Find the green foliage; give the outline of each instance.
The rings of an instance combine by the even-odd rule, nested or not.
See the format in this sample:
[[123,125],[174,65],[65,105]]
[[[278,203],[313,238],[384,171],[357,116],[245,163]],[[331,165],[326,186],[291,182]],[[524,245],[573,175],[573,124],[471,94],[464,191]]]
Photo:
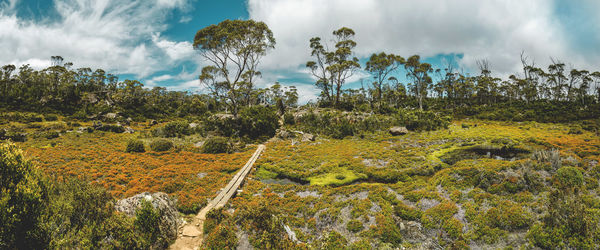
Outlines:
[[141,140],[131,140],[127,142],[126,152],[130,153],[137,152],[145,152],[144,142]]
[[45,120],[48,121],[56,121],[58,120],[58,116],[55,114],[45,114],[44,117]]
[[332,250],[341,249],[345,248],[348,242],[341,234],[336,231],[329,231],[331,232],[327,235],[322,244],[319,248],[320,249]]
[[347,230],[351,232],[356,233],[362,230],[364,227],[362,222],[356,219],[348,221],[347,225]]
[[[50,235],[49,248],[54,249],[78,248],[87,249],[126,248],[147,248],[145,233],[134,227],[134,219],[119,213],[115,213],[114,206],[114,201],[110,194],[102,188],[78,179],[69,179],[65,180],[53,180],[49,194],[47,209],[44,214],[44,221],[43,226]],[[111,241],[103,240],[110,237]],[[50,232],[62,232],[58,234]]]
[[243,109],[240,113],[239,117],[240,119],[240,131],[239,129],[240,136],[246,136],[252,139],[264,139],[269,138],[274,136],[276,131],[279,126],[279,117],[276,112],[272,109],[268,107],[260,106],[252,106]]
[[123,126],[114,124],[103,124],[99,126],[96,126],[95,128],[96,130],[103,131],[118,133],[122,133],[125,132],[125,128]]
[[236,211],[236,223],[239,225],[245,225],[249,232],[253,232],[250,242],[255,248],[266,249],[289,249],[294,247],[294,243],[287,237],[283,226],[284,222],[282,218],[283,216],[277,207],[267,203],[263,200],[259,200],[258,203],[253,204],[253,206],[240,208]]
[[218,224],[215,229],[210,232],[211,233],[206,234],[205,245],[207,249],[216,250],[231,249],[235,249],[237,245],[238,241],[234,227],[228,225],[224,225]]
[[260,73],[256,71],[256,66],[259,62],[260,57],[266,54],[267,50],[274,48],[275,42],[272,32],[264,22],[259,22],[252,20],[225,20],[216,25],[211,25],[200,30],[196,34],[194,38],[193,47],[205,56],[212,64],[203,68],[199,80],[210,88],[214,99],[220,98],[224,99],[223,104],[228,105],[233,114],[237,115],[239,109],[242,103],[250,104],[245,96],[251,89],[253,79]]
[[294,115],[292,113],[288,112],[286,112],[283,116],[283,120],[285,125],[290,125],[290,126],[295,124]]
[[150,148],[154,151],[158,152],[167,151],[173,148],[173,143],[171,140],[159,138],[160,139],[156,139],[150,144]]
[[44,248],[47,240],[46,236],[39,223],[45,206],[45,201],[47,193],[46,187],[42,181],[40,175],[30,162],[24,158],[21,150],[11,143],[0,144],[0,209],[0,242],[0,248],[37,249]]
[[404,125],[408,129],[414,131],[429,131],[436,130],[442,128],[448,128],[449,123],[450,125],[451,118],[432,111],[422,111],[418,110],[414,111],[400,110],[397,114],[397,118],[399,123]]
[[511,230],[522,229],[529,227],[533,220],[532,214],[526,210],[519,204],[513,202],[507,201],[501,201],[499,206],[493,207],[487,210],[485,214],[486,220],[486,225],[491,227],[495,227],[507,230]]
[[157,247],[162,248],[166,248],[168,245],[168,241],[162,236],[159,228],[160,222],[160,214],[158,210],[154,209],[150,201],[143,200],[141,203],[141,208],[136,211],[136,215],[134,223],[135,227],[144,235],[143,237],[145,245]]
[[556,181],[559,186],[559,188],[570,189],[574,188],[578,188],[582,186],[584,182],[584,178],[582,173],[579,169],[575,167],[565,166],[558,169],[554,177]]
[[228,139],[224,137],[215,136],[207,139],[204,143],[202,147],[202,151],[205,153],[216,154],[223,153],[227,153],[231,151],[231,147],[230,143]]
[[452,216],[458,211],[457,205],[451,202],[447,201],[435,206],[425,211],[422,216],[421,220],[424,226],[430,228],[439,229],[443,229],[447,233],[453,238],[457,238],[462,231],[462,224]]
[[580,193],[557,189],[550,194],[549,201],[547,206],[548,212],[541,222],[533,226],[527,235],[532,245],[547,249],[567,248],[582,249],[590,249],[594,248],[600,244],[600,229],[599,218],[600,214],[597,209],[590,209],[584,202]]
[[208,212],[206,216],[206,219],[203,225],[203,229],[205,234],[209,234],[214,231],[214,229],[226,219],[229,217],[225,212],[224,208],[216,208],[218,209],[213,209]]
[[411,207],[408,206],[402,203],[399,203],[395,205],[394,209],[394,213],[400,218],[411,221],[418,221],[420,220],[422,216],[422,212],[418,209]]
[[171,121],[173,122],[169,122],[162,127],[156,128],[151,131],[152,135],[156,137],[182,137],[186,135],[190,135],[192,131],[191,130],[189,126],[189,123],[185,121]]

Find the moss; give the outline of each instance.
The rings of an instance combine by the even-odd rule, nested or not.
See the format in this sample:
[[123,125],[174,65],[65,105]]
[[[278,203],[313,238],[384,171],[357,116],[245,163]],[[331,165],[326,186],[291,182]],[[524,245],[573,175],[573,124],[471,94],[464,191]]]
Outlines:
[[254,174],[257,178],[262,179],[273,179],[277,178],[278,174],[270,171],[263,167],[259,167]]
[[366,176],[362,174],[357,174],[351,170],[345,169],[332,170],[335,172],[331,172],[308,178],[311,185],[318,185],[322,186],[327,185],[332,185],[336,186],[345,185],[361,179],[366,179]]

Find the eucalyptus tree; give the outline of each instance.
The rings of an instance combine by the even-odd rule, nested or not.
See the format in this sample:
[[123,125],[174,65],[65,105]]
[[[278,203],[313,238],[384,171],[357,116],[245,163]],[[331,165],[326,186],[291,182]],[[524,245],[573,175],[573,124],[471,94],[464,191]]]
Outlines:
[[341,88],[346,82],[360,67],[357,57],[354,57],[352,49],[356,48],[356,42],[352,40],[355,33],[352,29],[344,27],[337,30],[333,31],[335,46],[333,51],[329,51],[321,43],[321,38],[317,37],[310,39],[311,56],[315,57],[316,61],[310,61],[306,63],[306,67],[310,69],[313,76],[317,78],[316,86],[322,91],[321,95],[325,98],[327,102],[332,103],[336,108],[339,104],[340,96],[342,92]]
[[432,66],[428,63],[424,63],[420,62],[420,55],[413,55],[407,59],[404,65],[407,72],[407,77],[413,81],[411,85],[411,89],[417,98],[419,103],[419,109],[422,110],[423,108],[423,99],[427,97],[427,92],[429,88],[432,83],[432,78],[428,75],[433,72]]
[[237,115],[240,105],[244,104],[245,97],[252,91],[254,78],[261,76],[257,68],[261,58],[265,55],[268,50],[274,48],[275,42],[272,32],[264,22],[259,22],[252,20],[226,20],[216,25],[211,25],[198,31],[195,36],[193,46],[211,65],[207,70],[203,69],[200,78],[201,83],[213,89],[213,94],[215,89],[224,93],[225,100],[234,115]]
[[367,60],[365,69],[372,75],[374,79],[373,86],[375,89],[375,100],[378,104],[379,108],[381,108],[382,102],[382,97],[383,91],[382,86],[385,80],[389,80],[388,76],[396,71],[401,65],[405,63],[405,59],[400,56],[392,54],[387,54],[383,52],[377,54],[372,54],[368,62]]

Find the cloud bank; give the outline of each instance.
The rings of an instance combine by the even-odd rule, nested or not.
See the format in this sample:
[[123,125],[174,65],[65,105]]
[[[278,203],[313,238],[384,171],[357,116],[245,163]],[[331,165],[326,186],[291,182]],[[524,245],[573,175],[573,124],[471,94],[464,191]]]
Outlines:
[[[555,2],[544,0],[499,0],[491,1],[469,0],[447,1],[430,0],[408,1],[382,0],[248,0],[248,7],[250,18],[266,22],[273,31],[277,42],[277,49],[267,56],[264,65],[267,69],[296,68],[309,60],[310,52],[308,46],[310,37],[318,36],[328,38],[333,30],[344,26],[354,29],[356,33],[355,39],[358,44],[356,50],[357,56],[366,57],[372,53],[382,51],[399,54],[406,57],[415,54],[427,57],[443,54],[465,54],[458,64],[467,69],[476,70],[476,59],[487,59],[496,73],[504,75],[520,71],[520,52],[525,51],[529,58],[535,58],[536,64],[545,66],[553,57],[580,67],[593,67],[600,63],[598,55],[577,53],[567,36],[578,35],[566,33],[564,25],[556,17]],[[598,7],[597,2],[588,1],[580,4]]]
[[166,29],[165,19],[175,9],[187,8],[188,4],[185,0],[172,1],[160,0],[145,1],[125,0],[55,0],[53,3],[59,18],[55,20],[42,19],[42,21],[24,20],[18,17],[15,8],[19,3],[14,0],[0,4],[0,47],[9,49],[0,49],[0,65],[9,64],[21,65],[28,64],[35,68],[49,67],[51,56],[58,55],[75,63],[75,67],[85,67],[102,68],[116,74],[131,74],[143,78],[160,71],[167,70],[185,60],[189,60],[193,52],[190,43],[170,41],[160,36],[160,32]]

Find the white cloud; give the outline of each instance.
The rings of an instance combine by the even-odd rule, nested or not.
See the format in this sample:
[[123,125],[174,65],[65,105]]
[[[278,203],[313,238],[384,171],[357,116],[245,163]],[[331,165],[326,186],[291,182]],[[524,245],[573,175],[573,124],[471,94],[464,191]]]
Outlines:
[[176,42],[167,40],[160,37],[160,34],[156,34],[152,36],[152,40],[155,44],[155,45],[161,49],[168,55],[170,59],[175,60],[179,60],[190,59],[196,55],[193,49],[192,43],[187,41],[181,42]]
[[[177,43],[159,36],[167,27],[164,20],[174,8],[185,8],[187,1],[180,0],[175,1],[95,0],[55,0],[54,5],[60,18],[54,21],[42,21],[22,20],[13,13],[0,11],[0,48],[0,66],[9,63],[19,65],[28,63],[39,68],[48,65],[51,56],[60,55],[67,61],[72,61],[76,67],[85,67],[102,68],[113,73],[124,74],[134,74],[141,78],[163,70],[168,70],[179,61],[187,59],[185,53],[191,52],[191,45],[187,42]],[[189,45],[189,49],[184,48]]]
[[325,40],[330,39],[332,31],[344,26],[355,30],[357,43],[356,52],[358,56],[366,57],[372,53],[382,51],[399,54],[406,57],[417,53],[424,57],[433,56],[438,54],[465,53],[461,62],[464,67],[476,69],[475,59],[488,59],[494,71],[500,74],[519,72],[520,64],[519,56],[522,49],[541,66],[547,65],[550,56],[572,63],[578,67],[586,67],[600,63],[600,57],[593,55],[581,55],[572,53],[563,31],[554,17],[553,1],[543,0],[501,0],[489,1],[471,0],[449,1],[428,0],[412,1],[378,0],[249,0],[248,7],[250,18],[266,22],[272,30],[277,41],[276,49],[270,52],[264,60],[263,66],[267,69],[297,68],[310,59],[309,38],[319,36]]

